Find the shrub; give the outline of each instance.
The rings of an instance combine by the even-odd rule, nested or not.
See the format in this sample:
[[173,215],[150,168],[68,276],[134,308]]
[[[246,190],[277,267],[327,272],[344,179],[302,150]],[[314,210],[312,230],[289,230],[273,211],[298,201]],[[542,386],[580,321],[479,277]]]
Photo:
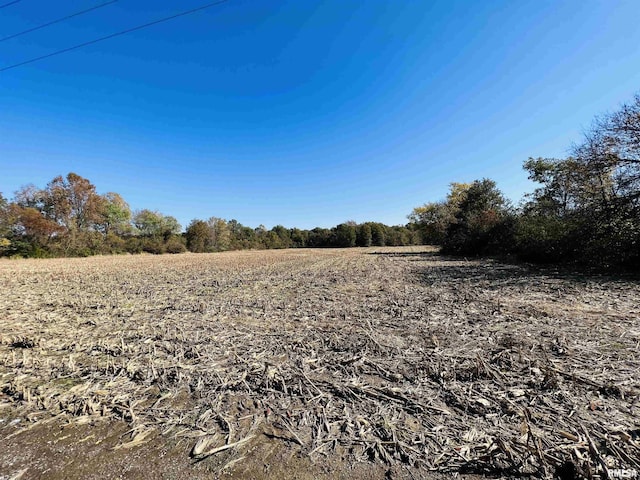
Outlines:
[[150,238],[144,238],[141,243],[142,251],[149,253],[156,254],[162,254],[166,252],[166,248],[164,243],[161,238],[148,237]]
[[187,251],[187,249],[184,241],[181,237],[173,236],[169,238],[165,245],[165,249],[167,253],[174,254],[183,253]]

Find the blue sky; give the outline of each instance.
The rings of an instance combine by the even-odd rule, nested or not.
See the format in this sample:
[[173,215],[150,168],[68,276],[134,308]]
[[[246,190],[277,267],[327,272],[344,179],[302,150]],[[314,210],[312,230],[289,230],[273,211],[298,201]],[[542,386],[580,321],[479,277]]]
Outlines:
[[[596,115],[611,111],[640,91],[640,4],[636,1],[571,1],[231,0],[220,6],[32,64],[0,73],[0,192],[9,197],[23,184],[32,183],[42,187],[55,176],[73,171],[93,181],[99,192],[118,191],[134,209],[151,208],[176,217],[184,226],[193,218],[223,217],[251,226],[330,227],[347,220],[403,224],[413,207],[445,197],[449,183],[489,177],[516,203],[531,188],[521,164],[530,156],[564,156]],[[120,0],[116,3],[37,32],[0,43],[0,68],[206,3],[206,1]],[[26,0],[0,10],[0,38],[100,3],[86,0],[55,2]]]

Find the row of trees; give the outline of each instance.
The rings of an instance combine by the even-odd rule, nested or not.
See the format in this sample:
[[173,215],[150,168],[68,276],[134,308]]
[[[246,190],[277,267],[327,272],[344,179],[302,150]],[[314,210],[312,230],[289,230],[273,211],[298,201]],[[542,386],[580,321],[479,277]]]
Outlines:
[[41,189],[31,185],[21,188],[10,202],[0,194],[0,255],[30,257],[67,256],[84,256],[98,254],[151,252],[156,253],[205,252],[244,249],[269,249],[273,248],[377,246],[417,244],[421,241],[420,233],[403,226],[390,227],[379,223],[369,222],[361,224],[346,222],[331,229],[317,228],[312,230],[288,229],[280,225],[268,230],[263,226],[252,228],[243,225],[236,221],[213,217],[208,220],[192,220],[185,233],[181,233],[182,227],[174,217],[146,209],[132,212],[126,201],[117,193],[98,194],[94,185],[88,180],[71,172],[66,177],[58,176]]
[[127,203],[119,194],[112,192],[101,195],[96,192],[96,187],[88,180],[74,173],[70,173],[65,177],[57,176],[42,189],[32,185],[22,187],[10,202],[0,194],[0,254],[7,256],[43,257],[48,256],[83,256],[101,253],[138,252],[145,250],[160,253],[166,251],[186,251],[184,244],[180,238],[181,227],[176,218],[146,209],[133,213]]
[[346,222],[331,229],[319,228],[308,230],[278,226],[271,229],[246,227],[236,221],[213,217],[208,220],[193,220],[182,234],[177,219],[151,210],[132,212],[126,201],[117,193],[98,194],[90,181],[73,173],[55,178],[43,189],[30,185],[19,190],[10,202],[0,194],[0,256],[51,256],[130,252],[177,253],[185,251],[208,252],[238,249],[404,245],[426,243],[442,245],[444,253],[460,255],[513,254],[529,261],[548,263],[566,261],[640,268],[640,95],[633,100],[616,112],[597,118],[580,143],[573,146],[571,156],[565,159],[531,158],[523,164],[531,179],[541,185],[516,207],[508,202],[492,180],[485,179],[467,183],[453,183],[446,199],[414,208],[406,226],[390,227],[376,222]]
[[519,206],[515,207],[506,200],[493,181],[485,179],[466,184],[454,183],[446,200],[427,204],[415,209],[409,217],[415,228],[421,232],[424,241],[441,244],[445,253],[468,255],[511,253],[529,261],[550,263],[571,261],[602,266],[621,266],[640,269],[640,95],[616,112],[597,118],[580,143],[573,146],[571,156],[565,159],[531,158],[523,164],[531,179],[541,186],[525,197]]
[[359,224],[352,222],[343,223],[331,229],[317,228],[310,230],[303,230],[296,228],[289,229],[279,225],[268,231],[263,225],[254,229],[244,226],[235,220],[228,221],[213,217],[206,221],[194,219],[186,229],[185,237],[187,248],[193,252],[209,252],[240,249],[326,247],[384,246],[389,245],[393,246],[418,244],[422,241],[419,232],[403,226],[390,227],[380,223],[370,222]]

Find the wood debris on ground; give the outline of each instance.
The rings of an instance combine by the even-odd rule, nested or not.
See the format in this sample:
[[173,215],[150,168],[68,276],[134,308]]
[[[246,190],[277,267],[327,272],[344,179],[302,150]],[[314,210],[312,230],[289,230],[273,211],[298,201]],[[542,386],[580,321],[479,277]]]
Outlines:
[[302,455],[317,456],[347,455],[350,460],[405,464],[429,471],[552,477],[572,472],[573,477],[606,478],[610,469],[640,469],[640,284],[634,279],[582,276],[488,260],[458,260],[439,256],[431,248],[417,247],[397,249],[297,250],[152,257],[147,256],[0,262],[0,414],[22,415],[28,420],[10,433],[56,418],[87,423],[116,418],[128,423],[131,429],[118,448],[136,448],[158,435],[189,440],[196,460],[224,453],[230,466],[261,436],[279,440]]

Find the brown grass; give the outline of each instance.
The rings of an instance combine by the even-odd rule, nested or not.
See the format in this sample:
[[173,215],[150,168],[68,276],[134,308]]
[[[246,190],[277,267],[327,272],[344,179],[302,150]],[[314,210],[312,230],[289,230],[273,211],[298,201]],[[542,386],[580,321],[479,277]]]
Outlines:
[[588,476],[604,475],[608,468],[640,468],[640,427],[637,410],[640,387],[640,287],[636,281],[596,277],[583,278],[485,260],[455,260],[436,255],[433,249],[412,247],[335,250],[291,250],[167,256],[130,256],[0,262],[0,418],[22,418],[27,421],[0,423],[0,438],[6,438],[51,421],[94,424],[119,418],[130,426],[116,449],[141,449],[153,438],[188,440],[193,459],[208,462],[214,470],[241,473],[252,453],[269,438],[302,457],[407,467],[406,472],[461,472],[549,476],[569,471]]

